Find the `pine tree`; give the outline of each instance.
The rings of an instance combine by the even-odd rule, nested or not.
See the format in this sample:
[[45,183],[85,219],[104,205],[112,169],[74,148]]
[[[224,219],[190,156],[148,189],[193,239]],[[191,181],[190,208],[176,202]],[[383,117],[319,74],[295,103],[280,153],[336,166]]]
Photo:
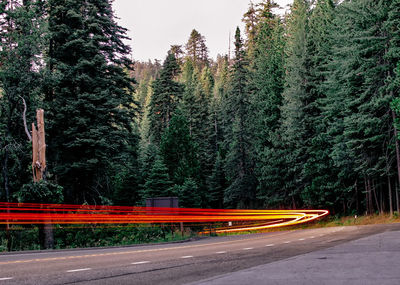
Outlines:
[[132,63],[127,57],[130,51],[129,47],[124,44],[126,30],[116,24],[110,1],[98,0],[79,1],[75,0],[49,0],[49,16],[48,20],[50,39],[48,70],[51,75],[45,89],[48,107],[49,129],[49,158],[60,184],[64,186],[67,202],[80,203],[84,201],[95,202],[112,195],[108,181],[113,174],[109,172],[124,157],[128,147],[135,147],[136,139],[132,127],[132,121],[134,117],[133,86],[134,80],[128,77],[126,70],[130,70]]
[[189,59],[184,62],[182,77],[185,87],[182,100],[182,110],[188,120],[188,124],[190,135],[193,136],[193,130],[195,127],[199,111],[199,99],[201,98],[196,98],[195,93],[196,87],[198,84],[198,73],[195,69],[192,60]]
[[249,7],[245,14],[243,16],[242,20],[245,24],[245,33],[247,38],[246,45],[247,54],[248,54],[250,58],[253,58],[254,54],[256,37],[257,33],[258,14],[255,5],[251,2],[250,1]]
[[306,79],[305,77],[308,71],[307,66],[307,52],[306,39],[308,22],[309,0],[295,0],[291,8],[291,12],[287,21],[287,31],[288,37],[285,50],[287,58],[285,66],[286,70],[285,85],[283,93],[283,104],[281,108],[282,121],[280,134],[282,138],[282,144],[283,148],[282,152],[287,170],[284,177],[285,184],[280,195],[285,198],[287,204],[291,203],[292,207],[296,207],[300,200],[300,194],[304,186],[301,176],[306,158],[305,140],[308,134],[304,123],[305,113],[304,108],[309,95],[307,92]]
[[364,189],[365,195],[365,208],[370,214],[374,209],[382,211],[382,206],[378,185],[386,185],[387,178],[382,179],[386,174],[387,157],[394,157],[393,149],[390,145],[390,135],[391,118],[389,103],[392,99],[390,93],[386,92],[385,79],[388,72],[392,68],[385,60],[385,51],[390,39],[385,35],[384,23],[388,13],[388,1],[356,1],[343,3],[338,11],[337,25],[338,29],[335,38],[336,47],[331,65],[330,79],[327,83],[327,95],[324,114],[328,120],[328,133],[334,137],[331,155],[337,168],[341,170],[338,175],[340,183],[344,211],[348,201],[352,200],[358,189]]
[[[182,102],[182,111],[188,119],[189,133],[196,147],[200,170],[198,180],[198,186],[203,194],[206,192],[206,180],[212,168],[212,148],[210,139],[210,134],[212,131],[212,124],[209,120],[209,105],[213,90],[214,80],[210,68],[206,65],[200,74],[192,58],[187,58],[183,68],[183,74],[182,78],[185,85],[185,90]],[[204,204],[207,204],[204,198],[203,200]]]
[[164,163],[161,156],[157,155],[156,157],[149,176],[144,186],[142,197],[144,198],[167,197],[173,196],[172,187],[173,183],[170,180],[168,172],[168,169]]
[[325,98],[324,88],[329,60],[332,56],[332,36],[334,28],[333,24],[334,16],[334,5],[332,0],[319,0],[312,11],[309,22],[309,32],[307,38],[308,66],[307,83],[307,93],[310,95],[305,103],[304,110],[305,115],[304,122],[308,135],[305,142],[308,156],[304,166],[302,177],[305,187],[302,194],[302,198],[307,206],[316,207],[321,207],[325,205],[331,206],[337,202],[337,194],[335,190],[335,185],[337,182],[337,173],[329,154],[332,149],[331,141],[326,133],[326,125],[322,115],[322,102]]
[[228,118],[223,114],[227,114],[225,110],[230,79],[229,75],[228,56],[223,57],[219,56],[217,62],[217,68],[214,81],[215,81],[213,95],[210,100],[209,113],[210,134],[208,139],[209,145],[209,151],[208,155],[211,162],[210,172],[206,181],[208,189],[210,201],[210,206],[213,208],[223,208],[224,192],[227,187],[227,183],[225,175],[224,163],[226,151],[224,144],[225,133],[229,130],[228,126]]
[[194,143],[190,135],[188,126],[187,125],[187,121],[181,110],[178,108],[172,118],[169,126],[164,133],[160,145],[160,153],[168,169],[169,175],[172,180],[175,184],[181,185],[184,183],[185,179],[190,177],[199,179],[199,163],[197,159],[197,151]]
[[[140,184],[141,180],[139,169],[140,169],[138,153],[138,141],[131,140],[131,144],[127,147],[126,151],[122,152],[118,162],[112,165],[114,175],[112,177],[112,182],[113,192],[111,196],[112,200],[115,205],[128,205],[128,206],[141,204],[140,188]],[[139,134],[135,134],[139,131],[135,131],[132,136],[138,140]]]
[[208,50],[206,45],[204,36],[201,35],[197,30],[193,29],[186,45],[186,57],[192,60],[192,61],[199,71],[205,66],[208,65],[209,61],[208,56]]
[[253,173],[254,166],[251,157],[251,149],[250,135],[248,130],[249,122],[251,118],[249,111],[249,98],[247,90],[248,80],[248,73],[246,69],[245,56],[239,28],[237,28],[235,36],[235,57],[231,75],[231,88],[227,98],[225,118],[230,124],[230,129],[226,131],[225,142],[227,150],[225,169],[230,186],[226,189],[224,196],[224,202],[228,205],[235,207],[250,207],[254,205],[255,197],[256,180]]
[[255,45],[251,84],[253,91],[251,105],[255,114],[254,119],[254,123],[252,128],[255,151],[256,173],[259,182],[258,193],[258,197],[266,204],[274,204],[279,202],[272,198],[278,190],[282,188],[282,174],[279,170],[281,162],[280,157],[279,146],[281,142],[277,133],[280,125],[280,107],[282,104],[282,95],[284,83],[284,49],[283,26],[278,16],[274,15],[271,10],[276,6],[272,1],[267,1],[262,3],[262,8],[257,25],[257,34]]
[[23,118],[25,108],[28,124],[35,116],[35,108],[40,106],[40,89],[43,78],[41,72],[42,65],[40,58],[45,42],[41,35],[45,33],[45,7],[43,1],[1,1],[0,6],[0,121],[0,166],[2,170],[0,178],[0,200],[10,201],[14,193],[20,190],[23,185],[32,181],[32,177],[29,168],[31,162],[29,141],[24,127]]
[[228,56],[219,57],[217,63],[218,64],[217,69],[215,76],[215,80],[213,96],[210,101],[210,118],[209,120],[212,125],[212,132],[210,136],[211,145],[213,146],[214,162],[218,152],[219,152],[223,145],[224,133],[228,121],[224,114],[228,112],[225,110],[230,84],[229,69]]
[[227,186],[227,182],[225,177],[224,166],[223,161],[220,154],[218,153],[210,176],[207,181],[208,191],[210,198],[210,208],[223,208],[224,202],[224,191]]
[[159,143],[162,135],[165,130],[169,125],[170,121],[180,99],[181,99],[183,91],[183,85],[174,80],[178,74],[180,69],[175,57],[172,53],[168,53],[167,57],[160,72],[160,76],[153,83],[152,88],[153,92],[150,104],[149,114],[151,135],[154,140],[154,142]]
[[[400,113],[400,104],[398,88],[400,84],[400,67],[399,63],[400,51],[400,0],[392,0],[389,9],[388,18],[385,24],[386,30],[390,38],[390,41],[386,56],[386,61],[391,62],[394,67],[389,71],[387,80],[388,84],[388,90],[389,94],[394,97],[391,105],[392,107],[392,115],[394,127],[393,129],[394,141],[396,152],[397,183],[400,184],[400,152],[399,131],[400,127],[398,123],[398,116]],[[397,212],[400,212],[399,189],[394,190],[396,194],[395,196],[396,200],[395,203]],[[391,196],[391,186],[389,183],[389,203],[393,200]],[[390,184],[390,174],[388,174],[389,179],[388,181]],[[390,208],[392,211],[392,204],[390,204]]]
[[185,179],[184,183],[181,185],[175,185],[173,188],[173,192],[178,196],[179,200],[179,206],[182,207],[194,208],[198,208],[202,207],[202,199],[200,195],[199,194],[199,188],[197,182],[193,179],[189,177]]

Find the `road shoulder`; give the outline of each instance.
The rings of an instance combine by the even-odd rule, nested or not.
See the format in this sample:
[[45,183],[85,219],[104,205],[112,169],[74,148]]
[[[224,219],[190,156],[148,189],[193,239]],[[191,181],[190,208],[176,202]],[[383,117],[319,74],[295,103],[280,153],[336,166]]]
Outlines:
[[193,285],[217,285],[228,284],[232,285],[249,284],[333,284],[400,284],[400,271],[396,269],[400,267],[400,231],[388,231],[349,242],[325,249],[297,256],[283,260],[211,278],[190,284]]

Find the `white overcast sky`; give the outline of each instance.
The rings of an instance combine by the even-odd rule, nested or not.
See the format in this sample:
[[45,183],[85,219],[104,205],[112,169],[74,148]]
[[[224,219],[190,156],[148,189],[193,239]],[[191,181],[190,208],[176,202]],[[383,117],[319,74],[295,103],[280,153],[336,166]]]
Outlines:
[[[128,43],[132,48],[134,60],[144,61],[157,59],[164,60],[171,45],[177,44],[184,45],[187,41],[192,30],[195,29],[205,37],[210,57],[216,58],[217,54],[225,54],[228,52],[229,40],[229,32],[233,36],[237,25],[243,27],[241,20],[249,5],[250,0],[114,0],[113,7],[115,14],[118,18],[118,23],[129,30],[128,35],[132,40]],[[274,0],[281,6],[285,6],[294,0]],[[261,0],[253,0],[253,3],[257,3]]]

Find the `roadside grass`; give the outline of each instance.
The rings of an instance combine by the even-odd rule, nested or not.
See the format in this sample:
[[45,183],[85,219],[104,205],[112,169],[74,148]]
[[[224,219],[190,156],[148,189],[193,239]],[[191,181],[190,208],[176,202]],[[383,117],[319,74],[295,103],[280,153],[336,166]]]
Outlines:
[[228,233],[222,233],[216,235],[220,236],[239,235],[243,234],[258,233],[272,232],[293,230],[323,228],[328,227],[347,226],[368,225],[379,224],[383,224],[400,223],[400,216],[398,212],[394,212],[393,216],[387,213],[369,215],[355,216],[328,216],[316,221],[311,222],[303,224],[292,226],[287,226],[267,229],[259,231],[247,231]]
[[358,216],[350,216],[338,217],[334,216],[330,217],[329,216],[319,221],[314,222],[309,224],[305,224],[300,227],[303,228],[313,228],[326,227],[345,226],[364,225],[381,224],[400,223],[400,215],[395,211],[392,217],[388,213],[368,215]]

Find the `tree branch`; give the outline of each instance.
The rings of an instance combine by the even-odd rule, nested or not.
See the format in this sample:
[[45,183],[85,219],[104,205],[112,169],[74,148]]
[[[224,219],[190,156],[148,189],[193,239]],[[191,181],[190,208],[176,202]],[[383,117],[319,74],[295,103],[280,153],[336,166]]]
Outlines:
[[25,131],[28,137],[29,141],[32,141],[32,138],[29,132],[26,121],[26,115],[27,107],[26,102],[24,98],[22,96],[18,95],[22,100],[23,102],[24,107],[23,116],[23,120]]

